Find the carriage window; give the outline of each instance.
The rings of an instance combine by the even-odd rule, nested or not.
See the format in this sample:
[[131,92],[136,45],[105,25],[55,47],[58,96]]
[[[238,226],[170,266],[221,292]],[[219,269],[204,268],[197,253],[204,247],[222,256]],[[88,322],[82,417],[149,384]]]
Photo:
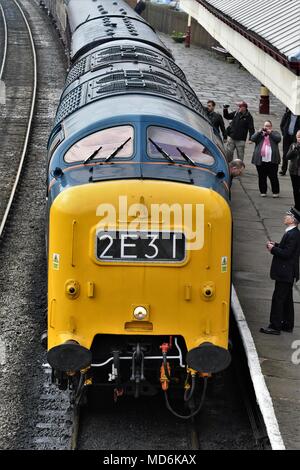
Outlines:
[[84,161],[94,154],[93,160],[104,160],[115,152],[120,147],[121,147],[114,157],[116,159],[128,158],[133,155],[134,141],[134,129],[130,126],[119,126],[99,131],[88,136],[79,141],[71,147],[65,155],[64,159],[66,163],[72,163]]
[[183,157],[183,153],[196,163],[210,166],[214,164],[215,160],[208,150],[204,145],[192,138],[186,135],[171,129],[156,127],[153,126],[148,128],[148,136],[147,140],[148,144],[148,154],[151,158],[163,159],[162,154],[157,147],[158,146],[176,161],[184,162],[187,163],[187,160]]

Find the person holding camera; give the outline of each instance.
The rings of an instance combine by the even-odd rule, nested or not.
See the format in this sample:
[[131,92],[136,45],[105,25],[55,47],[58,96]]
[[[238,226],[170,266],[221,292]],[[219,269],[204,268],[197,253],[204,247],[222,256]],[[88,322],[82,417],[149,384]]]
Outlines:
[[292,143],[286,156],[287,160],[290,160],[289,171],[293,189],[295,208],[300,212],[300,129],[296,134],[296,143]]
[[300,127],[300,115],[294,115],[288,107],[286,110],[282,118],[280,125],[281,130],[283,138],[283,151],[282,166],[281,171],[278,173],[283,176],[286,174],[288,163],[287,153],[292,143],[296,142],[296,135]]
[[266,121],[263,128],[252,135],[251,140],[256,144],[255,147],[252,159],[252,163],[256,166],[258,174],[259,189],[262,197],[266,197],[267,193],[267,177],[270,181],[273,194],[273,198],[279,198],[280,188],[278,176],[278,169],[280,162],[280,157],[279,144],[281,140],[281,136],[279,132],[273,131],[273,127],[271,121]]
[[229,113],[228,109],[230,105],[223,105],[223,114],[224,118],[231,121],[230,125],[227,127],[226,131],[228,139],[226,150],[227,159],[230,163],[233,159],[234,152],[236,149],[238,158],[239,159],[244,161],[245,143],[247,139],[247,135],[249,132],[249,138],[255,133],[253,118],[248,110],[248,106],[246,102],[242,101],[237,103],[238,108],[236,112]]

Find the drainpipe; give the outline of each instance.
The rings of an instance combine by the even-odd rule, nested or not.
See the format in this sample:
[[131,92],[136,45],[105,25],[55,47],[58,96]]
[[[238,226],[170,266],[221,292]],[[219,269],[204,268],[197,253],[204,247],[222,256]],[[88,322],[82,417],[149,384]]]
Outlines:
[[191,15],[188,15],[188,23],[186,35],[185,42],[185,47],[189,48],[191,43],[191,25],[192,19]]

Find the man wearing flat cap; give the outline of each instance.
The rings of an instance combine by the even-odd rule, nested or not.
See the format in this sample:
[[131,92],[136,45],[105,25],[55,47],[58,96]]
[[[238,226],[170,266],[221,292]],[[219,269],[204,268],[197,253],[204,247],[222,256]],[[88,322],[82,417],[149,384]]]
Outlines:
[[243,161],[244,160],[245,146],[245,141],[246,143],[248,132],[249,134],[249,140],[255,132],[253,118],[248,109],[248,104],[244,101],[236,103],[238,109],[234,112],[228,112],[229,105],[223,105],[223,114],[224,118],[231,121],[230,125],[227,127],[226,131],[228,138],[226,150],[226,154],[228,162],[232,161],[235,149],[237,152],[237,158]]
[[267,241],[267,249],[273,256],[271,268],[271,279],[275,280],[275,287],[272,299],[272,303],[270,317],[270,325],[266,328],[261,328],[260,332],[267,334],[278,335],[283,331],[293,333],[294,323],[293,282],[299,280],[300,233],[298,227],[300,220],[300,212],[292,207],[286,214],[283,221],[286,227],[285,233],[279,244],[271,241]]

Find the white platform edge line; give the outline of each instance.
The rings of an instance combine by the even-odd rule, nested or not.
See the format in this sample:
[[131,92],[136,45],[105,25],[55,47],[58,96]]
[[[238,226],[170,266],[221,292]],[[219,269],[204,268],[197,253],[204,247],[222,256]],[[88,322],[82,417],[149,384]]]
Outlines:
[[240,332],[247,358],[250,373],[256,396],[257,402],[261,411],[271,445],[273,450],[286,450],[275,413],[271,396],[266,384],[261,368],[255,344],[241,306],[236,292],[234,287],[232,284],[232,293],[231,300],[233,312]]

